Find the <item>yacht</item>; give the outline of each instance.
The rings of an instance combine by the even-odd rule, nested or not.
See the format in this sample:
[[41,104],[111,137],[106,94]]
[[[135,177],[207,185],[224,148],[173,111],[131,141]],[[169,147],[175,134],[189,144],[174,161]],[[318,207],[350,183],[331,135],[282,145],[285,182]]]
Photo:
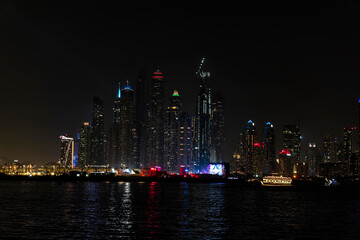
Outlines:
[[292,179],[290,177],[276,176],[265,176],[262,181],[262,185],[267,186],[290,186],[292,182]]

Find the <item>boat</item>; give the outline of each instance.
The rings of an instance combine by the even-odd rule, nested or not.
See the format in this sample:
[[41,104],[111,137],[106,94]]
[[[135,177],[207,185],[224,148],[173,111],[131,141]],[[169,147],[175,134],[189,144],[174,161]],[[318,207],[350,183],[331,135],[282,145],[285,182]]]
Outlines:
[[291,186],[292,180],[293,179],[289,177],[277,176],[264,176],[262,182],[261,182],[263,186]]

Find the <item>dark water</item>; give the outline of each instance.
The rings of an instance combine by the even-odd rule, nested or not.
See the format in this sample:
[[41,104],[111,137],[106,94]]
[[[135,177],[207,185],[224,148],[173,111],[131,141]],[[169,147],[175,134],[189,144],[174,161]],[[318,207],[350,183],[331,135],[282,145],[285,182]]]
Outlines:
[[0,239],[13,238],[48,239],[88,239],[121,238],[140,239],[144,238],[167,239],[360,239],[360,191],[332,189],[297,191],[293,190],[255,189],[246,189],[227,184],[207,183],[140,183],[72,182],[52,182],[0,181]]

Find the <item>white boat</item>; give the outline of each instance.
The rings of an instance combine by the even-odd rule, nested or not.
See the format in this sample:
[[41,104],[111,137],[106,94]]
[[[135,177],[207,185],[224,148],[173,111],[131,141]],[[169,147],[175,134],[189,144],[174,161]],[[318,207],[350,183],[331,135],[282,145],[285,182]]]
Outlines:
[[265,176],[262,181],[262,185],[267,186],[290,186],[292,182],[292,179],[290,177],[276,176]]

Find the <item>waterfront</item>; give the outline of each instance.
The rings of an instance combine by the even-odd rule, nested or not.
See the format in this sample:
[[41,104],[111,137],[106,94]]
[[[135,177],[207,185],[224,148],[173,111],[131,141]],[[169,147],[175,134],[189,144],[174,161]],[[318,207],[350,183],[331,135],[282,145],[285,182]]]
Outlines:
[[360,235],[360,192],[358,188],[349,189],[337,188],[304,189],[288,188],[243,188],[236,185],[220,183],[114,182],[68,182],[46,181],[0,181],[0,238],[63,239],[77,238],[88,239],[118,238],[207,239],[344,239],[358,239]]

